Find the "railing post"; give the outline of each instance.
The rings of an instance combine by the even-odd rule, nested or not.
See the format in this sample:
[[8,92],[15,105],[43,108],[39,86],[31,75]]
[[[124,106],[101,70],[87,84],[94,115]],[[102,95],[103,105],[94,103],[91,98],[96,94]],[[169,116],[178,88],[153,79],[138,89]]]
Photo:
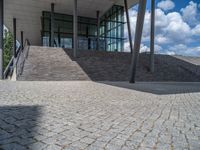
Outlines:
[[3,44],[4,46],[3,41],[3,35],[4,21],[4,2],[3,4],[4,0],[0,0],[0,79],[1,81],[4,77],[4,71],[3,66],[4,58],[3,54],[4,56],[3,49]]
[[13,53],[15,59],[17,57],[16,48],[16,18],[13,18]]
[[24,45],[23,32],[22,30],[21,32],[21,49],[23,50],[24,49],[23,45]]
[[139,55],[140,47],[142,36],[143,27],[145,14],[146,6],[146,0],[139,0],[139,5],[137,19],[136,28],[134,44],[134,51],[132,55],[131,70],[131,76],[130,83],[135,83],[135,79],[136,73],[137,63]]

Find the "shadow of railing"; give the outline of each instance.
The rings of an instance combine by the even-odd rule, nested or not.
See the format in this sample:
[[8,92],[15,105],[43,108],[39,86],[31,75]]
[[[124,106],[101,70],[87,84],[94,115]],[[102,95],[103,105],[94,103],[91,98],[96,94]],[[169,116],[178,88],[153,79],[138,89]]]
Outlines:
[[34,139],[35,134],[38,134],[37,131],[38,118],[41,116],[41,107],[39,106],[1,106],[0,109],[0,149],[19,149],[28,148],[27,146],[32,143],[37,142]]

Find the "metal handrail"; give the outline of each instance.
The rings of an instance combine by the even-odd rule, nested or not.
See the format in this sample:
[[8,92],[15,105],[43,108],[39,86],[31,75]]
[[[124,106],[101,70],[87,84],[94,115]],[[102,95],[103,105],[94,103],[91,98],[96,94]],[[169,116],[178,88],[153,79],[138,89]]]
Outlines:
[[[22,50],[22,46],[18,47],[16,51],[17,56],[15,59],[14,56],[11,58],[9,63],[5,69],[4,72],[4,79],[8,79],[7,78],[9,75],[12,76],[14,69],[16,66],[16,71],[17,77],[22,74],[23,68],[25,62],[25,58],[26,59],[28,55],[28,51],[29,49],[30,43],[28,39],[27,40],[26,38],[25,43],[23,47],[23,48]],[[20,71],[18,66],[19,65],[20,59],[20,58],[22,59],[20,65]],[[26,54],[24,55],[22,57],[22,54]]]
[[[14,56],[12,56],[9,62],[4,71],[4,79],[8,79],[7,78],[10,73],[11,75],[13,71],[14,61]],[[16,52],[20,51],[21,47],[22,46],[19,46],[16,51],[18,51]]]
[[16,78],[17,78],[22,74],[24,66],[25,60],[26,60],[28,56],[30,43],[28,39],[27,40],[26,38],[25,43],[22,50],[22,47],[17,53],[16,62],[15,60],[16,74]]
[[11,71],[13,69],[11,69],[13,65],[14,59],[14,57],[12,57],[9,62],[7,66],[4,71],[4,78],[6,79],[8,75]]

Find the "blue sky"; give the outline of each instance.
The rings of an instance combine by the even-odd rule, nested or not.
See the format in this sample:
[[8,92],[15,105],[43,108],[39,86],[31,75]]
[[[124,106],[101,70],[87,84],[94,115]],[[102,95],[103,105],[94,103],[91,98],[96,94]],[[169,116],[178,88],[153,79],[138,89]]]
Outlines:
[[[179,55],[196,56],[200,57],[200,0],[156,0],[156,16],[155,28],[156,32],[155,39],[155,49],[156,53],[175,55]],[[150,29],[150,0],[147,0],[147,9],[145,17],[144,27],[141,48],[141,52],[149,51]],[[135,35],[135,27],[137,16],[137,6],[136,6],[129,10],[130,14],[132,27],[132,34]],[[127,40],[125,43],[125,50],[129,51],[129,45]],[[127,28],[125,31],[125,35],[127,38]]]

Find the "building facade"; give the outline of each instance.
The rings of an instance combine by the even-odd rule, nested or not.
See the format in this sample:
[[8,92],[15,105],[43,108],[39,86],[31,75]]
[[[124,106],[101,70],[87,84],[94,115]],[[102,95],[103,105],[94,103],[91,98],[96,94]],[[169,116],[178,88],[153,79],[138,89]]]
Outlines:
[[[122,52],[124,45],[124,35],[125,15],[126,17],[126,22],[128,30],[128,36],[131,50],[133,57],[131,64],[131,77],[130,82],[135,82],[136,66],[140,48],[146,5],[146,0],[13,0],[0,0],[0,78],[4,79],[3,60],[3,24],[14,34],[13,57],[17,60],[19,54],[16,50],[16,41],[20,41],[22,50],[23,48],[23,43],[28,40],[30,45],[58,47],[72,48],[74,57],[78,56],[78,50],[82,50],[87,49],[92,50],[113,51]],[[131,26],[128,9],[139,3],[134,44],[134,47],[132,43]],[[151,0],[152,7],[151,36],[151,62],[153,62],[154,46],[154,0]],[[11,63],[15,65],[16,60]]]
[[[88,17],[78,16],[78,48],[81,50],[96,50],[97,48],[97,33],[99,29],[100,34],[99,39],[99,50],[106,51],[123,51],[124,45],[124,23],[125,25],[124,18],[124,6],[114,5],[100,18],[100,25],[98,29],[97,22],[97,19],[95,18]],[[54,12],[55,21],[54,26],[53,32],[54,30],[54,47],[73,48],[73,16],[68,14],[63,14]],[[42,26],[41,38],[43,47],[44,46],[50,46],[51,36],[51,12],[47,11],[43,11],[42,14],[41,24]]]

